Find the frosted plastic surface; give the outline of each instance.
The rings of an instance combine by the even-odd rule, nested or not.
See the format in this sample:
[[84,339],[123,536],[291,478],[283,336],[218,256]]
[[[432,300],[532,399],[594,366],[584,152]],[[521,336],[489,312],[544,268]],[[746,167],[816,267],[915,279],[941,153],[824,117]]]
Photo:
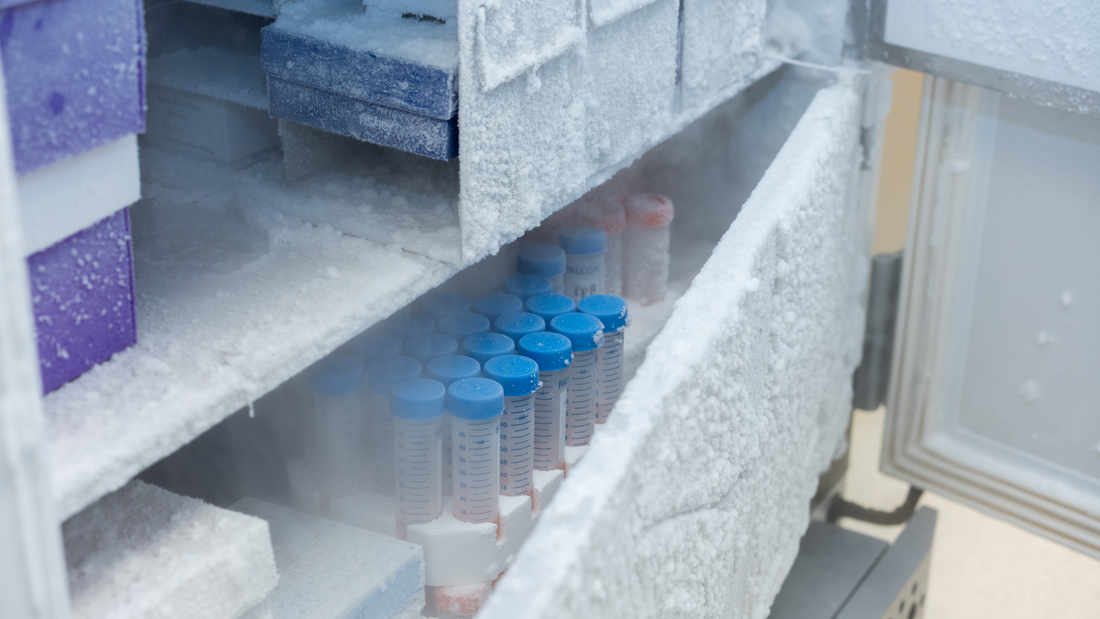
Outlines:
[[559,371],[539,373],[540,387],[535,393],[533,406],[534,418],[534,438],[533,455],[534,467],[539,470],[557,469],[562,467],[565,436],[565,425],[568,391],[568,368]]
[[568,369],[569,375],[569,383],[565,430],[565,443],[569,446],[579,446],[588,444],[594,432],[597,384],[598,358],[601,349],[597,348],[589,351],[575,352],[573,362]]

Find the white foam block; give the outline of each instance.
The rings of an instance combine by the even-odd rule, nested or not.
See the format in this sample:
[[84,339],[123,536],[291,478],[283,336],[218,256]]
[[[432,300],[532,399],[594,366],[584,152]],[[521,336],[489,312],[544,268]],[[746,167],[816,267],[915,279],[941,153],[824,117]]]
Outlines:
[[569,471],[578,463],[588,450],[588,446],[570,446],[566,445],[564,453],[565,473],[568,476]]
[[141,195],[137,140],[135,135],[130,135],[75,156],[35,170],[20,177],[17,181],[22,220],[25,255],[29,255],[44,249],[80,231],[140,199]]
[[263,520],[218,508],[195,499],[180,496],[136,480],[71,517],[63,526],[73,617],[94,619],[117,618],[145,619],[174,617],[185,618],[236,619],[261,604],[278,579],[267,525]]
[[421,609],[424,605],[424,572],[423,551],[413,544],[330,520],[251,498],[245,497],[231,508],[266,519],[271,527],[271,538],[281,579],[269,599],[274,618],[342,619],[346,617],[372,617],[387,619],[404,616],[411,607]]
[[472,524],[458,520],[452,513],[451,497],[444,497],[443,514],[438,518],[428,523],[408,526],[407,539],[424,547],[426,570],[426,584],[430,586],[462,585],[493,581],[504,568],[500,561],[497,544],[497,525],[493,523]]
[[559,488],[564,477],[564,472],[560,470],[543,471],[535,470],[532,475],[533,481],[533,510],[536,516],[548,505]]

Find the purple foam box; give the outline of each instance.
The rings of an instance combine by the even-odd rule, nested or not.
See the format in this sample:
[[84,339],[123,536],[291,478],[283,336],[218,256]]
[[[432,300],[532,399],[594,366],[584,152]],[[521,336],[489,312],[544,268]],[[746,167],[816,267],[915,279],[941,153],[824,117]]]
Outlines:
[[144,130],[144,31],[141,0],[42,0],[11,6],[11,0],[0,1],[0,40],[16,171],[21,174]]
[[136,329],[133,261],[128,208],[114,214],[40,252],[33,254],[27,259],[37,336],[37,344],[44,392],[48,393],[110,358],[114,354],[136,343]]

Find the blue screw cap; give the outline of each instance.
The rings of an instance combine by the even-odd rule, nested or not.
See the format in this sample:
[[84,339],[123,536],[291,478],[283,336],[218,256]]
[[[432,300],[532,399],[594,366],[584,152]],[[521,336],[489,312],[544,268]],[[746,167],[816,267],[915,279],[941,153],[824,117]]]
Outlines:
[[390,409],[393,414],[404,419],[417,420],[429,420],[440,416],[445,411],[447,389],[440,382],[425,378],[411,378],[398,381],[393,384],[390,405]]
[[464,353],[482,364],[495,357],[503,355],[510,355],[514,353],[515,347],[513,340],[508,335],[497,333],[482,333],[467,337],[462,344]]
[[426,364],[433,359],[440,356],[457,354],[458,348],[457,341],[452,336],[436,333],[429,333],[410,337],[405,343],[405,347],[408,354],[422,363]]
[[491,322],[501,315],[513,311],[521,311],[523,307],[523,301],[514,295],[501,293],[496,293],[479,297],[474,303],[474,307],[476,312],[486,317]]
[[520,274],[507,279],[504,286],[505,293],[513,295],[524,301],[534,296],[552,293],[552,286],[550,280],[544,276],[532,274]]
[[601,229],[592,227],[563,228],[559,236],[559,243],[567,254],[579,255],[603,253],[607,251],[607,233]]
[[575,312],[577,306],[576,302],[571,298],[567,296],[559,294],[552,294],[550,295],[539,295],[531,298],[526,301],[527,311],[538,315],[543,318],[545,322],[549,322],[555,317],[562,314]]
[[511,338],[516,344],[526,334],[542,332],[546,330],[546,321],[536,314],[525,312],[510,312],[497,318],[494,324],[496,331]]
[[447,386],[460,379],[478,377],[481,372],[481,367],[477,360],[467,356],[453,355],[444,355],[429,362],[427,366],[427,377],[437,381]]
[[586,314],[578,313],[564,314],[553,319],[550,323],[550,330],[568,337],[571,342],[574,352],[581,352],[596,349],[603,343],[603,324],[597,317]]
[[404,379],[420,377],[423,370],[422,364],[414,358],[403,356],[389,356],[376,359],[368,366],[367,379],[371,391],[377,395],[390,396],[391,387],[396,382]]
[[517,271],[522,274],[538,275],[549,278],[561,275],[566,271],[566,261],[565,252],[559,245],[545,244],[534,244],[520,248],[517,259]]
[[355,337],[348,343],[348,347],[354,356],[358,358],[365,366],[370,364],[375,359],[386,356],[400,355],[402,351],[402,344],[401,339],[394,335],[387,333],[364,333]]
[[364,364],[358,358],[342,355],[331,355],[314,364],[309,371],[310,384],[313,391],[320,394],[336,396],[348,395],[359,392],[364,384]]
[[554,333],[537,333],[523,336],[520,341],[517,354],[528,357],[536,362],[541,372],[550,372],[564,369],[572,363],[572,345],[570,339],[560,334]]
[[438,321],[449,315],[468,312],[470,308],[470,301],[464,296],[459,294],[447,293],[433,293],[423,296],[419,303],[420,311]]
[[514,397],[525,396],[537,391],[539,382],[539,367],[535,361],[527,357],[519,355],[510,355],[493,358],[484,365],[484,377],[500,383],[506,397]]
[[442,319],[439,326],[441,332],[454,338],[459,342],[463,341],[467,337],[479,333],[486,333],[490,331],[490,322],[484,315],[473,313],[468,313],[453,314]]
[[447,411],[456,418],[475,421],[488,419],[498,416],[503,412],[504,402],[504,394],[502,386],[495,381],[483,378],[469,378],[456,381],[447,388]]
[[385,324],[386,331],[400,338],[405,339],[415,335],[430,333],[435,330],[435,321],[430,317],[424,314],[403,311],[395,314],[388,319]]
[[578,305],[578,310],[583,313],[594,316],[602,322],[605,333],[617,331],[629,325],[630,319],[626,302],[622,298],[612,295],[593,295],[583,298]]

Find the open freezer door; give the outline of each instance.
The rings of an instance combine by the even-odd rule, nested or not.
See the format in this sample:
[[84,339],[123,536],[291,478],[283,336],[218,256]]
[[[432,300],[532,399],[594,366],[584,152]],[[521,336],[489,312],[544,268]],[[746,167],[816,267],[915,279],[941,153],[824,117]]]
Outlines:
[[1100,556],[1100,323],[1096,318],[1100,304],[1100,175],[1100,128],[1094,116],[1041,105],[1033,101],[942,78],[926,79],[920,138],[882,458],[883,471],[1019,525],[1095,557]]

